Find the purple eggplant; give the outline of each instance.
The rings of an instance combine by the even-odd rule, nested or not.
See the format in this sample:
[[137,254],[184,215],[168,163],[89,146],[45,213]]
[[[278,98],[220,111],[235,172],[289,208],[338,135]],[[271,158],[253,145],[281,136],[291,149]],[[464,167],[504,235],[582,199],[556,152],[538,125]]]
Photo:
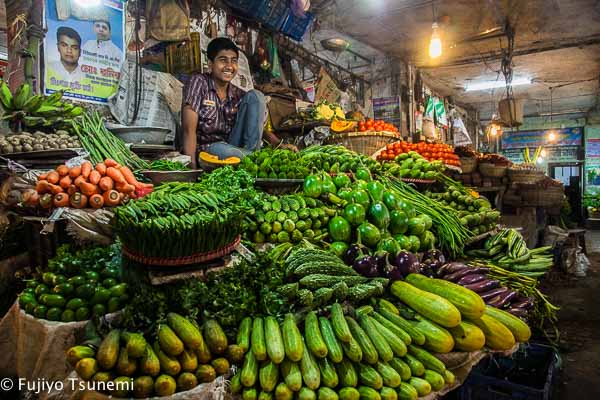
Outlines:
[[379,276],[385,276],[386,267],[388,263],[388,259],[389,253],[385,251],[378,251],[373,257],[376,264],[378,268],[379,274]]
[[441,266],[438,270],[438,274],[439,276],[443,276],[447,274],[451,274],[458,271],[468,267],[464,264],[459,262],[451,262]]
[[489,269],[480,267],[476,268],[466,267],[465,268],[457,271],[451,274],[444,276],[444,279],[455,283],[465,276],[473,274],[481,274],[489,272]]
[[534,304],[534,303],[533,299],[529,298],[525,298],[525,300],[520,301],[516,302],[516,301],[511,304],[511,308],[522,308],[526,310],[528,310],[532,308]]
[[486,292],[480,293],[480,297],[485,301],[487,301],[510,290],[509,288],[505,287],[499,287],[501,288],[496,288]]
[[398,267],[399,271],[402,275],[404,277],[412,273],[418,273],[420,265],[416,256],[410,252],[404,251],[400,251],[396,257],[394,261],[394,266]]
[[507,310],[506,311],[515,316],[521,318],[526,317],[529,311],[523,308],[511,308]]
[[496,280],[485,280],[473,284],[467,285],[464,286],[464,287],[473,291],[477,293],[483,293],[491,290],[492,289],[497,288],[500,284],[500,282]]
[[487,305],[498,308],[503,308],[508,304],[509,304],[512,299],[517,296],[516,292],[512,290],[510,290],[506,292],[496,296],[487,302]]
[[342,258],[347,265],[353,265],[353,264],[356,259],[364,254],[364,246],[362,246],[358,244],[351,244],[344,254]]
[[457,284],[462,286],[479,282],[485,279],[487,279],[486,275],[482,274],[469,274],[467,275],[462,277],[457,283]]
[[377,270],[377,265],[374,260],[372,256],[367,255],[362,257],[355,260],[353,264],[353,269],[361,275],[365,276],[369,276],[372,272],[373,265]]
[[444,255],[441,251],[436,249],[426,251],[423,255],[422,263],[423,262],[431,261],[430,265],[431,265],[432,269],[436,270],[445,264],[446,260],[445,256]]

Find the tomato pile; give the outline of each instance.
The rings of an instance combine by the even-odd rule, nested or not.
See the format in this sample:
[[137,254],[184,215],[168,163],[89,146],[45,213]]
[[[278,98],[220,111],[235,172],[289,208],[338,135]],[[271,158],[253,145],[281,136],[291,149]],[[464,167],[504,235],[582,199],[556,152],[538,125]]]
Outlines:
[[360,132],[371,131],[379,131],[398,132],[398,128],[392,124],[386,123],[385,121],[381,120],[366,119],[365,121],[360,121],[358,125],[358,129]]
[[410,151],[415,151],[429,161],[439,160],[448,165],[461,167],[458,155],[455,154],[452,146],[445,144],[430,144],[425,142],[411,143],[402,141],[401,141],[386,145],[386,149],[379,154],[378,160],[393,160],[400,154],[407,153]]

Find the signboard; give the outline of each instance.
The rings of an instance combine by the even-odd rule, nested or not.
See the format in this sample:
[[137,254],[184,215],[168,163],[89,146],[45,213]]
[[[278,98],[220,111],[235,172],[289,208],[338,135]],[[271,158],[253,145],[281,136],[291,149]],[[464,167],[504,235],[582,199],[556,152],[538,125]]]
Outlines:
[[381,98],[374,98],[372,102],[373,102],[373,108],[374,118],[379,120],[383,120],[387,123],[391,123],[399,129],[401,125],[401,116],[400,97],[385,97]]
[[[582,126],[575,128],[570,128],[547,130],[512,132],[505,132],[502,138],[502,149],[512,149],[517,148],[522,149],[526,147],[532,148],[536,148],[540,146],[546,146],[550,145],[555,146],[578,146],[582,144],[583,130]],[[555,133],[557,139],[551,143],[548,140],[548,136],[551,131]]]
[[597,189],[600,188],[600,128],[588,127],[586,130],[585,155],[585,174],[586,190],[593,186]]
[[[553,163],[570,163],[578,161],[578,156],[579,146],[563,146],[565,147],[555,146],[551,147],[545,146],[546,155],[544,158],[544,164]],[[514,163],[520,163],[524,162],[523,157],[523,149],[507,149],[502,151],[502,154]]]
[[341,95],[341,91],[337,87],[334,81],[324,68],[321,68],[320,70],[318,79],[316,85],[317,89],[314,99],[315,103],[324,100],[330,103],[336,103],[340,101]]
[[47,31],[44,41],[44,64],[45,68],[44,83],[45,95],[60,90],[65,90],[65,97],[89,102],[106,103],[108,98],[117,90],[121,66],[125,58],[124,27],[124,4],[119,0],[99,0],[96,6],[93,2],[77,0],[46,0],[45,19]]

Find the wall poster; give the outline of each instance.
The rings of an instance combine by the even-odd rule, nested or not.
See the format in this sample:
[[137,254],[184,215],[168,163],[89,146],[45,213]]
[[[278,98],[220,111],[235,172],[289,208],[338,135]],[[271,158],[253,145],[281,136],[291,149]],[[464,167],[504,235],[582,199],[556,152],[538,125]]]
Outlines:
[[124,38],[124,3],[119,0],[46,0],[45,19],[47,31],[44,41],[44,90],[47,95],[59,90],[65,90],[65,97],[89,102],[106,103],[108,98],[117,90],[121,66],[126,56]]

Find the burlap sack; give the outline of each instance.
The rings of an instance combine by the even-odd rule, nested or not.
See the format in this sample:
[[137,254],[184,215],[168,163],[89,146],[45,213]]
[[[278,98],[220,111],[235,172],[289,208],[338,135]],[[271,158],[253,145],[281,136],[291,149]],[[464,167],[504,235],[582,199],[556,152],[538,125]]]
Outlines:
[[147,0],[146,5],[146,10],[147,32],[148,36],[159,41],[183,41],[190,40],[190,24],[189,20],[190,10],[187,2],[182,0]]

